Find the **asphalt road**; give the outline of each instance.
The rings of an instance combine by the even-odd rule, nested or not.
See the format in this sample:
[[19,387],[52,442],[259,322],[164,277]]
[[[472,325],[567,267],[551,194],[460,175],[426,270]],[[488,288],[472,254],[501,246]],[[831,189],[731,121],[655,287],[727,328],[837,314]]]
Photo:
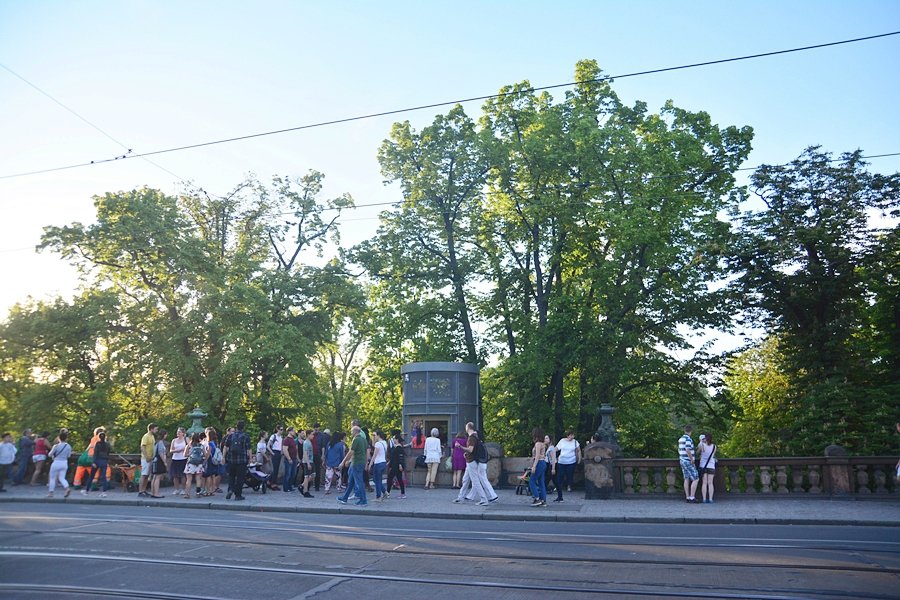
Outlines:
[[0,507],[0,598],[99,598],[103,597],[240,599],[360,598],[374,594],[381,598],[574,598],[900,598],[900,527],[589,523],[426,519],[365,515],[266,513],[221,510],[187,511],[174,508],[58,504],[5,504]]

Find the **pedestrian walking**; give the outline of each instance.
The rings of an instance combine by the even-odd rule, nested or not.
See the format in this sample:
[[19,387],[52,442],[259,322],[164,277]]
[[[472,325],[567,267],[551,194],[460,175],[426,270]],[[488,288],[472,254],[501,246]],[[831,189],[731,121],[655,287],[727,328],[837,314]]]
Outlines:
[[32,438],[32,430],[26,428],[23,432],[18,444],[17,455],[17,468],[12,478],[12,484],[15,486],[22,484],[26,479],[27,472],[33,461],[35,442]]
[[565,437],[556,443],[557,455],[557,502],[563,502],[563,487],[565,487],[567,492],[572,492],[572,487],[574,480],[574,472],[576,467],[582,460],[581,445],[575,438],[575,434],[573,430],[568,430]]
[[701,496],[704,503],[714,503],[714,483],[716,464],[716,446],[713,441],[711,434],[707,433],[701,441],[699,445],[701,466],[700,473],[702,479]]
[[403,440],[402,434],[400,430],[394,430],[389,449],[388,473],[386,493],[389,495],[391,491],[393,483],[396,479],[400,492],[400,499],[406,499],[405,490],[406,464],[406,449]]
[[271,477],[272,481],[277,480],[281,469],[282,457],[283,425],[277,425],[274,432],[269,438],[267,443],[267,447],[271,455],[272,461],[272,470]]
[[678,439],[678,446],[679,460],[683,475],[684,488],[686,500],[689,504],[695,502],[695,496],[699,478],[697,467],[694,464],[694,445],[691,437],[692,425],[685,425],[683,430],[684,434]]
[[151,474],[153,457],[155,453],[156,441],[155,435],[158,430],[158,426],[154,422],[147,425],[147,431],[143,436],[140,443],[141,463],[141,472],[138,496],[143,497],[149,496],[147,487]]
[[298,446],[295,438],[296,434],[294,427],[288,427],[287,434],[282,441],[283,475],[282,490],[285,492],[293,492],[296,476],[296,470],[299,463],[299,457]]
[[301,459],[302,479],[301,492],[303,497],[310,498],[315,497],[309,492],[309,488],[315,476],[314,465],[314,458],[315,452],[311,437],[314,430],[300,430],[300,446],[298,449],[301,454]]
[[427,469],[426,479],[424,488],[427,490],[435,488],[436,480],[440,463],[443,455],[442,448],[439,436],[439,428],[432,428],[429,436],[426,440],[424,446],[425,462]]
[[16,458],[17,450],[13,440],[12,433],[4,432],[0,441],[0,492],[4,492],[8,491],[4,487],[4,483],[9,473],[12,468]]
[[201,435],[201,440],[206,449],[206,460],[201,479],[203,490],[200,492],[205,496],[212,496],[217,493],[223,493],[220,488],[221,480],[226,471],[224,450],[220,445],[218,434],[214,427],[208,427]]
[[345,464],[349,465],[349,477],[346,491],[337,501],[342,504],[346,504],[351,492],[355,492],[357,500],[356,505],[362,506],[367,505],[366,492],[363,476],[368,456],[368,442],[359,425],[354,425],[351,429],[352,438],[350,447],[342,462],[342,466]]
[[159,499],[163,497],[159,492],[160,485],[168,470],[168,467],[166,459],[167,455],[167,447],[165,441],[167,437],[167,431],[163,429],[158,431],[152,464],[152,473],[150,498]]
[[184,427],[179,426],[176,431],[176,435],[171,442],[169,447],[170,465],[169,473],[173,483],[174,490],[172,495],[183,495],[185,492],[185,469],[187,462],[187,457],[186,453],[188,446],[188,441],[186,437],[186,432]]
[[192,434],[186,453],[188,457],[184,472],[185,476],[184,499],[191,499],[195,488],[203,485],[204,469],[208,459],[209,449],[201,440],[201,435],[199,431]]
[[38,484],[48,462],[47,457],[50,449],[50,445],[48,439],[50,433],[44,430],[35,440],[35,447],[33,459],[34,465],[34,471],[32,475],[30,484],[33,486]]
[[532,437],[534,444],[532,450],[532,457],[531,476],[529,479],[529,486],[533,499],[532,506],[546,506],[546,487],[544,475],[547,467],[546,454],[546,446],[544,442],[544,432],[539,428],[534,428],[532,432]]
[[108,481],[107,472],[111,450],[110,444],[106,440],[106,431],[98,433],[98,440],[94,446],[92,460],[91,468],[87,476],[86,483],[82,491],[85,496],[89,494],[95,476],[98,476],[98,482],[100,489],[100,497],[106,497],[109,486]]
[[48,486],[48,497],[53,497],[56,485],[59,484],[65,489],[64,497],[68,497],[71,491],[68,482],[66,478],[69,465],[68,460],[72,453],[72,447],[67,443],[68,431],[63,428],[58,435],[58,441],[49,452],[48,457],[51,462]]
[[452,501],[457,502],[462,502],[467,496],[470,486],[472,493],[472,497],[478,496],[479,500],[479,505],[484,506],[488,505],[491,500],[482,482],[481,476],[479,472],[479,464],[475,459],[475,452],[480,449],[479,443],[483,449],[483,442],[481,442],[472,422],[466,423],[466,429],[468,436],[464,450],[464,456],[467,464],[462,483],[458,496]]
[[238,421],[235,426],[235,431],[227,436],[224,441],[225,455],[228,464],[229,484],[226,500],[231,499],[233,494],[235,500],[240,501],[244,500],[243,491],[243,486],[246,476],[247,466],[250,460],[250,439],[244,432],[244,421]]
[[388,497],[383,484],[383,477],[386,470],[387,462],[387,443],[384,438],[384,433],[380,430],[375,430],[374,435],[373,452],[370,464],[370,468],[375,488],[376,500],[383,501]]
[[453,441],[452,445],[451,464],[453,472],[453,489],[460,489],[462,485],[462,481],[466,466],[464,451],[466,444],[466,433],[463,431],[459,431]]
[[333,436],[325,457],[326,470],[324,486],[326,495],[331,494],[330,489],[333,483],[340,490],[342,482],[342,470],[341,465],[344,457],[347,452],[347,447],[343,440],[345,436],[344,432],[336,432]]

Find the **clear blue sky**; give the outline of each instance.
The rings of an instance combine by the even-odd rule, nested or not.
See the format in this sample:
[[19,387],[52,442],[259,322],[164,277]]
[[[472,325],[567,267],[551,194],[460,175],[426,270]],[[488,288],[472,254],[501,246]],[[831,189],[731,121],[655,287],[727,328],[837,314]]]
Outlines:
[[[6,0],[0,4],[0,62],[138,153],[379,111],[494,93],[500,86],[526,79],[539,86],[570,81],[576,60],[593,57],[611,75],[809,45],[900,30],[900,2],[544,2],[185,2],[179,1],[39,2]],[[787,162],[813,143],[835,152],[862,148],[869,154],[900,152],[900,68],[900,36],[851,45],[618,81],[614,86],[624,101],[645,100],[654,109],[670,98],[680,107],[708,111],[718,124],[752,125],[757,133],[748,165]],[[57,256],[32,252],[44,225],[93,220],[91,195],[149,185],[173,194],[180,189],[176,177],[142,160],[133,160],[0,181],[0,316],[16,301],[72,293],[77,277]],[[359,204],[397,200],[397,189],[383,187],[375,155],[395,116],[157,156],[154,163],[217,194],[227,191],[251,171],[265,180],[274,174],[297,175],[314,168],[327,174],[326,196],[349,192]],[[122,148],[7,71],[0,68],[0,175],[110,158],[124,152]],[[364,208],[346,214],[341,229],[346,245],[373,235],[378,208]],[[421,111],[402,116],[419,128],[431,121],[436,111]],[[873,170],[900,171],[900,157],[873,161]],[[477,117],[478,102],[465,107]]]

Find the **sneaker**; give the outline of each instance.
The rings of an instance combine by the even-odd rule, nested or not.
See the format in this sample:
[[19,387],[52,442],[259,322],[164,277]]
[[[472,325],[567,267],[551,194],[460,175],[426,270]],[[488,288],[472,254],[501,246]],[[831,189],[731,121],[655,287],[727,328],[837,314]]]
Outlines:
[[232,491],[229,491],[226,495],[226,500],[230,500],[231,499],[233,495]]
[[69,496],[71,492],[71,488],[66,488],[66,490],[64,494],[64,498],[70,497]]
[[307,492],[305,492],[301,495],[306,498],[312,498],[314,497],[311,493]]
[[85,489],[81,489],[83,490],[80,490],[81,495],[82,495],[86,496],[88,493],[89,492]]
[[346,500],[342,498],[337,498],[337,500],[340,504],[345,505],[347,504],[347,500]]
[[139,492],[138,495],[140,497],[146,497],[150,495],[148,493],[144,491],[145,492]]
[[354,504],[357,506],[365,506],[369,503],[367,502],[359,501]]
[[562,503],[564,500],[561,498],[557,498],[553,500],[553,502],[560,503]]
[[99,495],[99,497],[103,498],[107,497],[107,493],[105,492],[101,492]]
[[479,501],[478,504],[480,506],[487,506],[491,503],[489,501],[481,500],[483,501]]
[[246,499],[244,496],[236,496],[235,499],[235,501],[242,501]]
[[540,500],[536,498],[533,498],[531,505],[534,506],[540,504]]
[[[461,499],[457,497],[458,498],[453,499],[452,503],[460,503],[462,501]],[[406,496],[402,496],[400,497],[404,497]]]
[[404,494],[400,494],[399,497],[399,499],[406,499],[406,495]]
[[499,500],[499,496],[492,497],[494,498],[489,499],[489,503],[493,503],[498,501]]

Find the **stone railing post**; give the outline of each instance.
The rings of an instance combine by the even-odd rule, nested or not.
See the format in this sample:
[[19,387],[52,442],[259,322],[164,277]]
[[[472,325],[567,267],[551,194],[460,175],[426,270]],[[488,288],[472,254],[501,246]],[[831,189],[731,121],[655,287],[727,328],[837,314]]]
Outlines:
[[837,445],[830,445],[825,450],[825,463],[823,476],[825,485],[825,490],[832,495],[847,495],[853,492],[849,461],[846,450],[842,447]]
[[619,456],[620,452],[618,445],[605,442],[596,442],[588,445],[584,450],[585,499],[609,499],[617,489],[615,470],[615,459]]
[[504,449],[500,444],[489,442],[484,444],[488,451],[489,459],[487,465],[487,477],[492,486],[499,487],[502,485],[501,477],[502,473],[502,460],[504,456]]

